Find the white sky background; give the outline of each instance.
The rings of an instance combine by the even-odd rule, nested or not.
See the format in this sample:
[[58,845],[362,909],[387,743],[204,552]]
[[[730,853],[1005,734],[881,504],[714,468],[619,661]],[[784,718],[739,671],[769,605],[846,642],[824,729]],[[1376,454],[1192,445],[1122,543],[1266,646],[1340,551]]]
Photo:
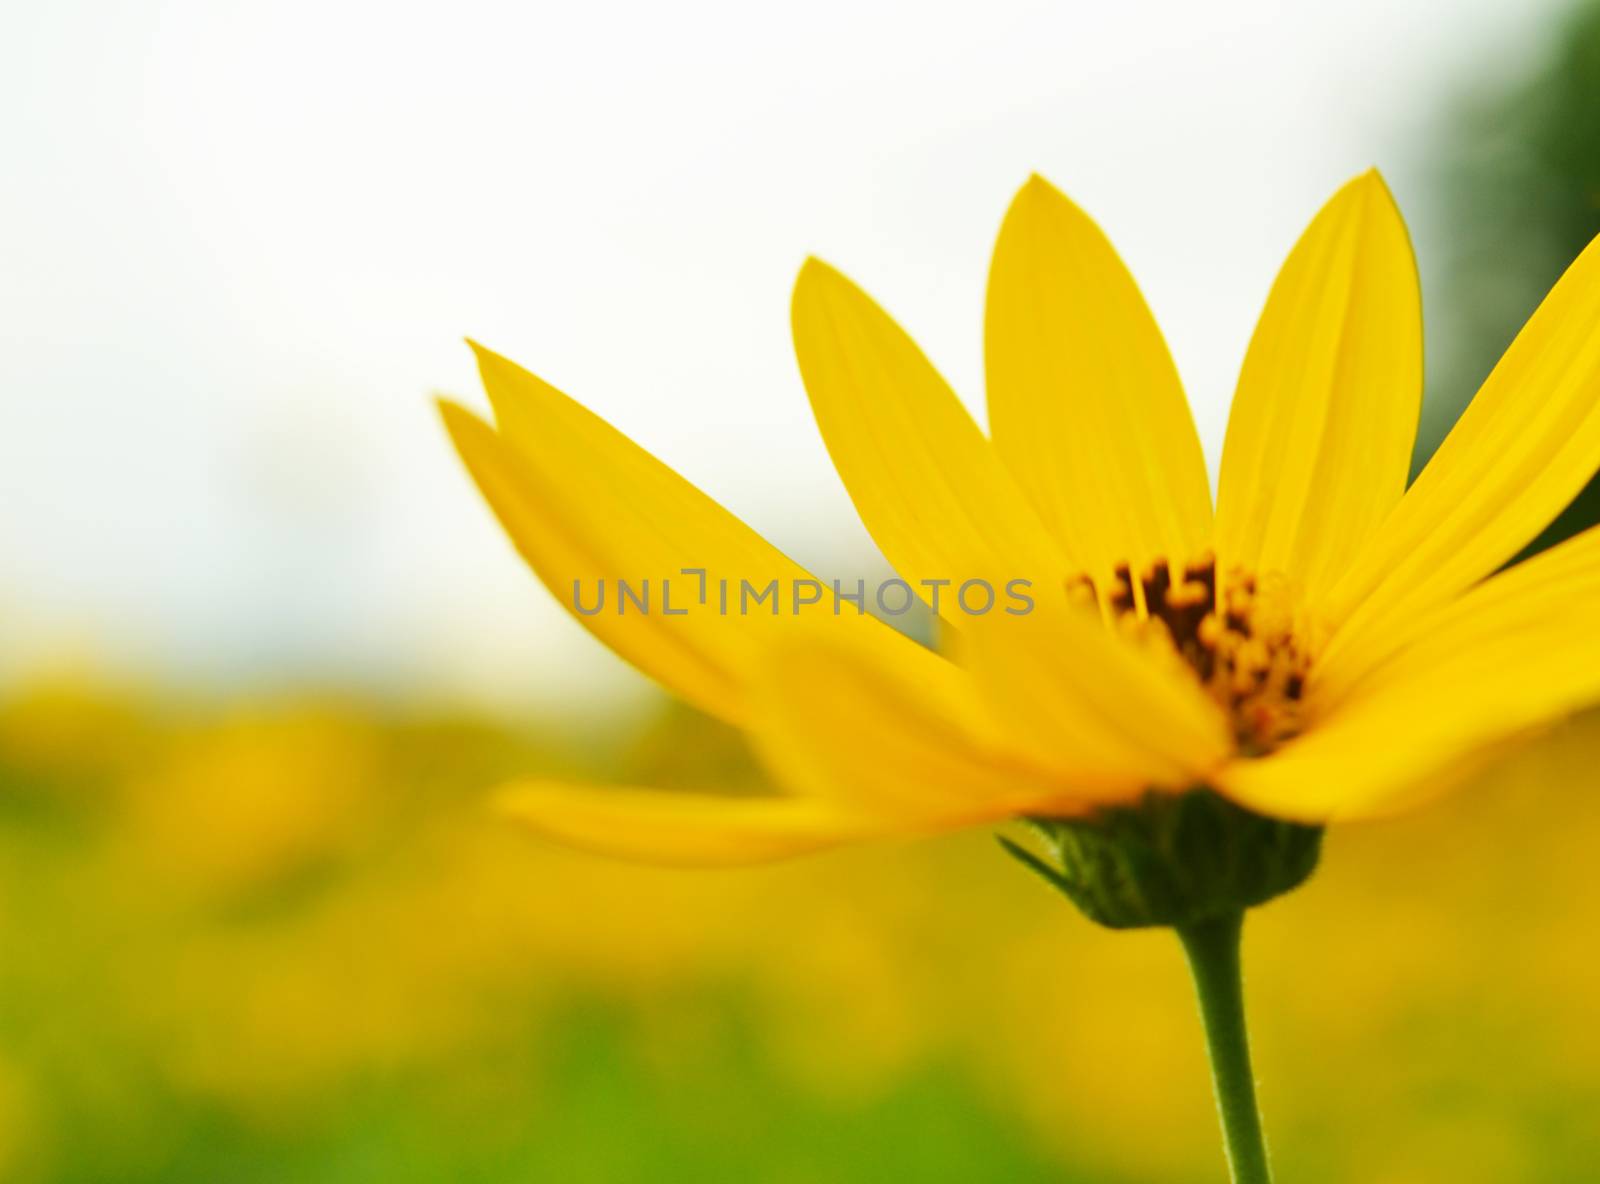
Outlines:
[[867,569],[872,553],[816,437],[786,336],[789,283],[807,252],[822,254],[865,285],[909,328],[975,408],[981,406],[981,305],[988,250],[1012,190],[1035,168],[1072,194],[1111,232],[1167,330],[1214,465],[1238,361],[1276,265],[1318,204],[1348,175],[1377,162],[1429,242],[1417,156],[1443,96],[1472,69],[1527,54],[1554,5],[1461,2],[928,4],[402,4],[370,0],[123,3],[10,4],[0,34],[0,673],[86,657],[113,670],[196,682],[353,680],[518,701],[610,692],[622,676],[520,566],[454,459],[427,396],[439,388],[482,402],[462,335],[469,333],[561,385],[697,481],[793,553],[831,575]]

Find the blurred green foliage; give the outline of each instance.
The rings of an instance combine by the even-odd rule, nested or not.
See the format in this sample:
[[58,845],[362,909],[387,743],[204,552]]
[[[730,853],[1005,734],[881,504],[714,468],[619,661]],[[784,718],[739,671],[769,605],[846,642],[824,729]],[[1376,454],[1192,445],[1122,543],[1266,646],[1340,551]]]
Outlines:
[[[1433,166],[1444,260],[1436,282],[1437,306],[1430,309],[1430,390],[1418,448],[1418,466],[1431,453],[1514,336],[1566,268],[1600,230],[1600,4],[1585,0],[1550,29],[1530,66],[1506,76],[1488,67],[1450,101]],[[1600,482],[1592,483],[1530,549],[1541,549],[1600,521]]]

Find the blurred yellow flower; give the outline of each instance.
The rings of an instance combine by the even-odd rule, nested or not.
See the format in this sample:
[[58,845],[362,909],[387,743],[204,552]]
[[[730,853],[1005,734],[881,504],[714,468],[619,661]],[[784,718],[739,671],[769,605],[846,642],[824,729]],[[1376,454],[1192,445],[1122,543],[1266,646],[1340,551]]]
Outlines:
[[[378,1078],[411,1094],[421,1130],[446,1105],[445,1132],[472,1156],[504,1123],[541,1141],[562,1138],[565,1098],[582,1094],[594,1070],[558,1052],[579,1015],[611,1014],[619,1026],[618,1096],[638,1113],[640,1081],[660,1081],[661,1097],[703,1099],[697,1080],[745,1096],[771,1075],[785,1092],[751,1104],[867,1116],[945,1065],[977,1092],[949,1104],[1002,1111],[1016,1141],[1054,1149],[1067,1176],[1189,1179],[1210,1147],[1211,1106],[1177,1085],[1201,1071],[1201,1049],[1181,1036],[1194,1018],[1165,937],[1062,924],[1058,901],[1016,876],[990,874],[994,848],[975,833],[707,876],[604,864],[554,848],[535,850],[479,811],[473,791],[492,768],[565,768],[588,759],[530,744],[525,728],[313,695],[175,712],[170,695],[56,682],[0,701],[0,943],[20,953],[5,968],[9,1024],[0,1038],[0,1177],[63,1178],[149,1177],[140,1160],[193,1130],[268,1131],[274,1148],[371,1138],[357,1098]],[[1600,754],[1600,714],[1508,760],[1432,815],[1340,832],[1331,864],[1294,907],[1255,916],[1251,981],[1263,999],[1260,1078],[1270,1083],[1283,1169],[1297,1181],[1580,1179],[1596,1159],[1592,1085],[1600,1074],[1600,1033],[1592,1022],[1600,964],[1591,936],[1600,896],[1590,854],[1600,838],[1600,795],[1579,792]],[[172,813],[195,809],[242,866],[236,874],[173,830]],[[663,743],[617,718],[595,734],[607,754]],[[729,747],[723,734],[671,714],[683,746]],[[267,1151],[236,1132],[221,1144],[230,1164]],[[252,827],[263,828],[263,855],[239,854]],[[712,753],[691,761],[722,787]],[[146,1153],[129,1146],[131,1130],[151,1132]],[[725,1062],[718,1040],[745,1050]]]
[[[630,857],[713,862],[749,861],[876,835],[934,832],[1017,815],[1070,818],[1203,784],[1261,814],[1314,823],[1391,812],[1446,789],[1508,743],[1600,697],[1600,632],[1590,606],[1600,589],[1600,530],[1500,572],[1600,467],[1600,249],[1590,246],[1546,298],[1420,477],[1406,488],[1423,386],[1420,299],[1408,234],[1382,180],[1372,171],[1347,183],[1315,217],[1278,274],[1243,364],[1224,449],[1214,513],[1202,452],[1169,351],[1133,280],[1100,230],[1078,207],[1037,176],[1024,184],[1003,222],[990,271],[986,313],[987,437],[911,339],[855,284],[816,259],[802,268],[791,308],[798,361],[823,439],[863,521],[893,566],[940,615],[940,651],[922,647],[809,575],[685,480],[547,383],[476,346],[495,426],[446,401],[444,419],[471,473],[530,566],[600,640],[690,702],[746,730],[782,794],[753,798],[532,782],[510,788],[507,807],[542,833]],[[957,598],[966,584],[1028,591],[998,607]],[[728,587],[780,590],[769,602],[728,604]],[[583,587],[618,586],[612,605],[585,603]]]

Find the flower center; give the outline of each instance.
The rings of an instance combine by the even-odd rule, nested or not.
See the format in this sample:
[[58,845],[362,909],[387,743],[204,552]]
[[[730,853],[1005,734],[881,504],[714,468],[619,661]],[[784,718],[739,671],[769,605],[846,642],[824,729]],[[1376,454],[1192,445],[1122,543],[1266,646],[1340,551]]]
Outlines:
[[[1135,582],[1127,565],[1119,565],[1101,603],[1135,633],[1151,632],[1164,637],[1230,717],[1241,751],[1262,754],[1298,733],[1309,657],[1296,632],[1296,602],[1289,582],[1284,576],[1231,569],[1219,584],[1215,561],[1210,555],[1181,568],[1158,561]],[[1081,576],[1076,583],[1100,600],[1095,583]]]

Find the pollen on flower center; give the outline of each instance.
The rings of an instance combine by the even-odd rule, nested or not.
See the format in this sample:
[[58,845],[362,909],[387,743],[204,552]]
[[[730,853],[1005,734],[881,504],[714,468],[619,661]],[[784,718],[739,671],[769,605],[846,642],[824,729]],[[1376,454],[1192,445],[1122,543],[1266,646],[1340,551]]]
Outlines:
[[1299,731],[1302,697],[1310,658],[1296,633],[1295,601],[1288,580],[1277,574],[1260,575],[1240,569],[1231,569],[1219,583],[1215,559],[1209,555],[1181,567],[1158,561],[1135,581],[1127,564],[1118,567],[1103,596],[1093,581],[1080,575],[1072,585],[1097,600],[1131,632],[1162,635],[1231,718],[1240,748],[1248,753],[1267,752]]

